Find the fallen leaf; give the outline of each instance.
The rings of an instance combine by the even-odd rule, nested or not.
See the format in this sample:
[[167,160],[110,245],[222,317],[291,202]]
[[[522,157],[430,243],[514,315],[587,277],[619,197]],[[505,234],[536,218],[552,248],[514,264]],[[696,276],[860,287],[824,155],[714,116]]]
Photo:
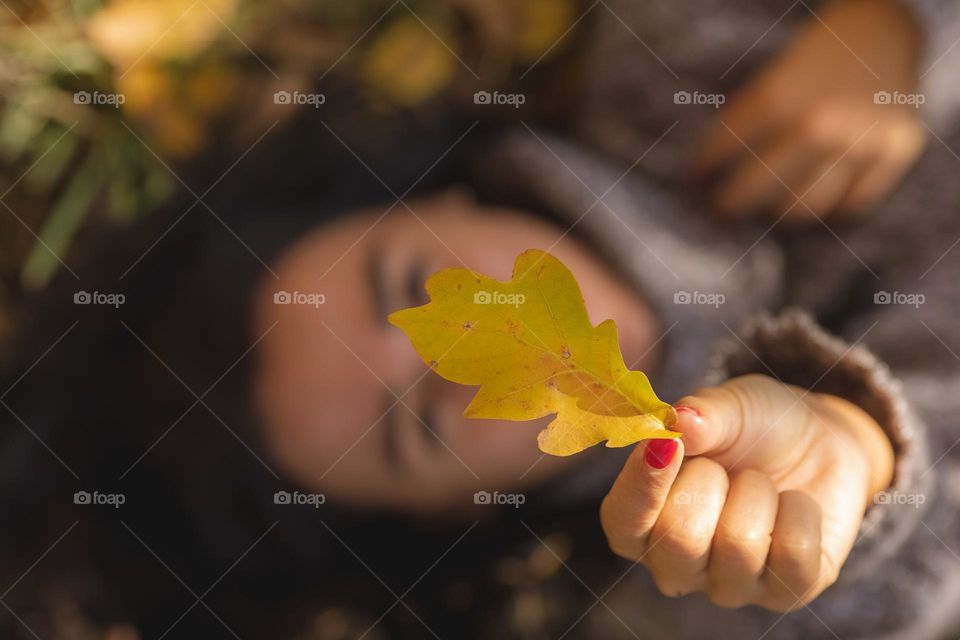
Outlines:
[[360,74],[369,89],[401,107],[410,107],[418,105],[436,95],[454,76],[456,59],[446,43],[450,39],[442,25],[429,26],[414,17],[400,18],[388,27],[373,43],[365,55],[360,67]]
[[429,304],[392,313],[388,320],[405,332],[422,360],[443,378],[457,383],[481,387],[463,414],[471,418],[530,420],[556,413],[555,418],[537,438],[541,450],[552,455],[571,455],[606,440],[607,447],[622,447],[647,438],[672,438],[681,435],[666,429],[676,421],[675,409],[657,398],[644,372],[628,370],[621,354],[614,321],[608,320],[595,327],[591,325],[577,281],[561,262],[546,252],[530,249],[516,258],[512,279],[505,283],[461,268],[441,270],[426,281]]

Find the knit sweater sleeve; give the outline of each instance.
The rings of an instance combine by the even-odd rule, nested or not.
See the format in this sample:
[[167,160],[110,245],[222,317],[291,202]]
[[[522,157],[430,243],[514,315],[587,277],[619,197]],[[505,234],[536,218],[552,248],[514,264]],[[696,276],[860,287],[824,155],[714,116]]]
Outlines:
[[960,109],[960,89],[955,81],[955,69],[960,60],[960,4],[954,0],[900,0],[912,15],[922,32],[919,62],[917,72],[919,76],[919,91],[923,98],[922,109],[924,120],[935,131],[945,131],[957,120]]
[[807,313],[797,310],[789,310],[775,317],[763,316],[750,323],[736,341],[732,339],[720,345],[707,377],[711,385],[731,377],[753,373],[769,375],[789,384],[843,398],[861,407],[883,428],[893,446],[896,456],[894,480],[887,490],[876,495],[866,513],[854,548],[841,573],[840,582],[854,580],[897,551],[918,524],[923,510],[916,507],[924,502],[928,489],[929,454],[927,450],[925,427],[906,401],[900,385],[887,368],[862,344],[850,343],[829,334]]

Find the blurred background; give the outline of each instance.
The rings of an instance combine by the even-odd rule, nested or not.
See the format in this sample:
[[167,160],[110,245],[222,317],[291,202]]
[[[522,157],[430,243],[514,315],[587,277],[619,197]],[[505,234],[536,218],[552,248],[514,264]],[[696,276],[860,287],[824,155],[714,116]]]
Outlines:
[[[383,145],[409,128],[438,130],[452,110],[477,111],[473,93],[488,86],[509,87],[519,70],[534,62],[543,63],[527,84],[546,92],[562,90],[563,84],[549,78],[549,60],[559,57],[575,39],[571,31],[579,14],[574,0],[322,1],[247,2],[242,0],[5,1],[0,14],[0,197],[6,215],[0,216],[0,328],[6,335],[24,293],[40,290],[84,248],[84,238],[97,229],[127,225],[192,185],[203,191],[243,154],[245,167],[257,167],[220,187],[227,191],[234,182],[271,192],[274,204],[322,187],[326,145],[339,148],[314,117],[322,105],[322,119],[348,140],[359,122]],[[281,177],[258,159],[275,155],[280,148],[289,162]],[[524,114],[536,103],[543,115],[569,100],[529,100]],[[482,110],[516,117],[509,104],[502,110]],[[372,144],[361,141],[356,148],[361,157]],[[306,186],[289,176],[309,173]],[[325,134],[310,136],[303,126]]]

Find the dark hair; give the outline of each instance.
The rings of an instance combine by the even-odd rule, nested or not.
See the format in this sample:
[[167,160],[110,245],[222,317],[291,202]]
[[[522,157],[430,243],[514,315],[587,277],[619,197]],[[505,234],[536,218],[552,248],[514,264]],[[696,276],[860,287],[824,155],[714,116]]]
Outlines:
[[[389,514],[363,514],[336,507],[276,510],[272,493],[291,488],[275,474],[262,447],[247,393],[256,355],[248,322],[250,295],[275,255],[303,232],[342,213],[403,193],[466,127],[448,123],[428,131],[404,129],[417,144],[385,143],[384,149],[418,149],[416,158],[366,149],[365,166],[329,136],[312,170],[308,161],[316,152],[307,145],[300,159],[275,168],[276,149],[267,144],[198,204],[192,192],[126,229],[99,232],[71,273],[64,272],[22,311],[23,322],[2,370],[4,417],[0,421],[0,501],[6,521],[0,533],[0,576],[10,588],[1,598],[12,613],[0,622],[5,637],[61,637],[65,630],[130,622],[145,636],[159,636],[176,624],[172,637],[229,637],[222,623],[242,625],[244,638],[285,637],[314,615],[347,615],[347,624],[376,623],[391,636],[422,636],[426,631],[407,609],[419,611],[436,632],[458,635],[499,623],[488,611],[509,595],[491,576],[520,533],[527,546],[540,544],[525,532],[481,523],[440,566],[425,572],[441,550],[453,544],[471,523],[402,523]],[[422,191],[463,180],[462,151],[448,154],[418,185]],[[196,194],[225,167],[212,162],[190,170]],[[119,306],[74,303],[79,292],[124,296]],[[123,496],[123,505],[85,504],[80,492]],[[537,527],[539,513],[531,508],[512,513]],[[401,606],[394,601],[418,575],[423,578]],[[275,144],[291,145],[291,136],[282,136]],[[310,138],[295,126],[297,140]]]

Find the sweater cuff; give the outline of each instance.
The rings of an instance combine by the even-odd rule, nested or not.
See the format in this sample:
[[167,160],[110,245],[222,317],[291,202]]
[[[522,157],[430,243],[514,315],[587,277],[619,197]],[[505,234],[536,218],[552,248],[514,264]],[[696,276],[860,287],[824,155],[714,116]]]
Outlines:
[[783,382],[816,392],[834,395],[856,404],[876,420],[888,436],[896,455],[893,481],[888,489],[877,494],[864,516],[856,543],[840,574],[839,582],[848,581],[871,571],[879,562],[895,553],[918,524],[933,482],[933,473],[927,473],[929,465],[925,428],[907,404],[898,381],[893,378],[888,368],[861,344],[850,344],[822,329],[808,313],[798,310],[788,310],[775,317],[764,315],[749,323],[738,339],[730,338],[719,345],[708,370],[705,383],[713,386],[733,377],[754,373],[773,376]]

